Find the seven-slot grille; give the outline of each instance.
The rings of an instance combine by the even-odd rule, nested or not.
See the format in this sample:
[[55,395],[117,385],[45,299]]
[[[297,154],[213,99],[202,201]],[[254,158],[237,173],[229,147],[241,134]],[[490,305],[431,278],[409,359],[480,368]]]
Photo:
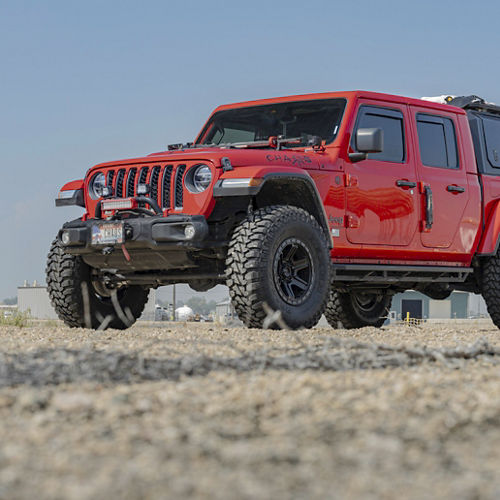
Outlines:
[[166,207],[172,207],[171,200],[171,183],[173,167],[172,165],[166,165],[163,171],[163,175],[161,176],[162,180],[161,195],[161,206]]
[[128,173],[127,182],[127,190],[126,188],[127,197],[133,197],[135,194],[135,182],[137,173],[137,169],[135,168],[131,168]]
[[116,186],[114,191],[113,192],[116,196],[117,197],[123,197],[124,194],[123,189],[123,183],[125,175],[125,169],[120,169],[118,172],[116,182]]
[[120,168],[108,170],[106,174],[107,185],[113,187],[114,197],[120,198],[125,197],[131,197],[137,195],[137,184],[148,184],[150,187],[150,197],[158,202],[161,208],[167,208],[182,209],[183,205],[183,178],[187,167],[186,164],[167,164],[165,165],[155,165],[151,167],[146,166],[142,167]]
[[183,176],[186,169],[186,165],[179,165],[176,171],[175,178],[175,205],[174,203],[175,209],[182,208],[183,204]]

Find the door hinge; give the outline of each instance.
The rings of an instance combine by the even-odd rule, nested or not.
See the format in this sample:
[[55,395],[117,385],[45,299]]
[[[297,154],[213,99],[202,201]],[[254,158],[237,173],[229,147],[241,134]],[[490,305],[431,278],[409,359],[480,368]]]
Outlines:
[[349,228],[359,228],[360,222],[358,217],[353,215],[348,215],[345,217],[346,223],[346,227]]
[[346,174],[345,177],[345,186],[348,187],[353,187],[358,186],[358,178],[349,174]]

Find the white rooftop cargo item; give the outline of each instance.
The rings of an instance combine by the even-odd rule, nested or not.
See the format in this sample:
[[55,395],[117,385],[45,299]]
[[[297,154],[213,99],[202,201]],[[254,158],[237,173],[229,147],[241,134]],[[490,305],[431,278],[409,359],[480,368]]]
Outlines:
[[431,97],[421,97],[422,100],[443,104],[448,104],[451,100],[455,98],[457,96],[452,95],[448,95],[443,95]]

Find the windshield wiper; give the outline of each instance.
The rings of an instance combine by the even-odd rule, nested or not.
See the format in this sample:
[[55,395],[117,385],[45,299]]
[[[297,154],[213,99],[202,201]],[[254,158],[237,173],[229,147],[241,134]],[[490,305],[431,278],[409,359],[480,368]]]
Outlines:
[[[303,134],[300,136],[287,138],[280,136],[270,136],[268,140],[256,141],[250,141],[231,143],[222,143],[215,146],[219,147],[234,148],[238,149],[253,148],[273,148],[278,150],[283,149],[283,145],[290,145],[316,147],[320,147],[322,144],[322,137],[308,134]],[[212,144],[207,146],[213,146]]]
[[280,136],[276,138],[276,149],[280,150],[282,145],[288,144],[295,145],[293,144],[300,145],[306,147],[312,147],[314,148],[321,147],[322,143],[322,137],[308,134],[301,134],[301,137],[287,138],[283,138]]
[[253,141],[246,141],[230,143],[224,143],[214,144],[216,143],[202,144],[199,143],[173,144],[167,146],[169,151],[175,150],[201,148],[208,148],[212,147],[219,148],[232,148],[236,149],[257,148],[271,148],[279,150],[284,148],[282,147],[286,145],[293,145],[307,147],[321,147],[322,143],[322,137],[308,134],[302,134],[302,136],[286,138],[282,136],[270,136],[267,140]]
[[[212,143],[202,144],[198,143],[190,146],[192,148],[229,148],[240,149],[249,148],[253,148],[276,147],[272,143],[271,145],[269,139],[264,141],[249,141],[229,143]],[[174,149],[182,149],[180,148],[171,148]]]

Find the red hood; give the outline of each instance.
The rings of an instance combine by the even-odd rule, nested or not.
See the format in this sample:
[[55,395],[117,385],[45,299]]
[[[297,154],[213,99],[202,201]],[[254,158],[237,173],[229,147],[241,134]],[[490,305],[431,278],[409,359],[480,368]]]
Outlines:
[[234,167],[245,166],[261,166],[266,165],[312,169],[319,169],[332,160],[332,148],[329,148],[329,154],[314,151],[310,149],[306,150],[298,150],[250,149],[199,148],[158,152],[142,157],[126,159],[98,164],[90,169],[90,171],[99,168],[114,167],[118,166],[159,162],[205,161],[210,161],[217,167],[221,167],[221,158],[228,157]]

